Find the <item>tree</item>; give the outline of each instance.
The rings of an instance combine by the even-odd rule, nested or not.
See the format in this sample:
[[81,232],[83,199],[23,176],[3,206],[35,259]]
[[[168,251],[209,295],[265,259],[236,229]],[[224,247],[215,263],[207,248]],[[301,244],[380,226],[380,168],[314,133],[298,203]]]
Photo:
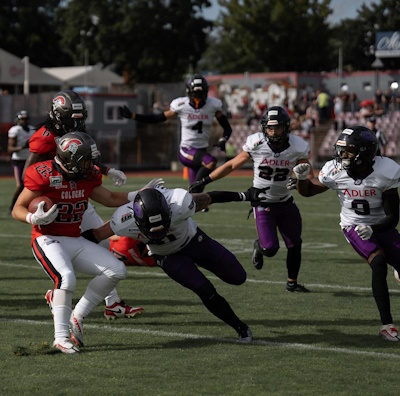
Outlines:
[[19,57],[29,56],[31,63],[43,67],[47,67],[62,65],[70,65],[72,60],[64,53],[63,49],[60,45],[60,37],[54,25],[54,11],[59,6],[60,0],[30,0],[29,2],[21,0],[2,0],[0,16],[0,38],[1,48]]
[[204,65],[209,65],[223,73],[250,71],[257,72],[280,71],[313,71],[330,70],[334,65],[334,58],[331,50],[330,39],[331,30],[327,21],[328,16],[332,12],[329,6],[330,0],[230,0],[219,0],[226,11],[221,14],[217,22],[219,36],[215,45],[211,44],[205,58]]
[[[142,82],[163,82],[180,80],[190,65],[195,68],[206,46],[206,36],[212,27],[212,23],[204,19],[200,13],[202,9],[211,5],[208,0],[130,0],[88,0],[84,2],[77,0],[71,0],[65,8],[59,9],[57,16],[60,25],[66,27],[62,32],[62,42],[74,60],[75,64],[82,64],[83,55],[86,49],[90,56],[90,63],[100,62],[105,66],[112,65],[117,73],[124,74],[127,78]],[[97,23],[93,23],[95,17]]]
[[[400,22],[400,2],[397,0],[381,0],[380,4],[372,3],[370,7],[363,4],[357,12],[357,17],[354,19],[344,19],[335,29],[335,34],[342,45],[345,68],[348,70],[371,70],[371,65],[375,58],[374,51],[376,33],[382,31],[395,31],[399,30]],[[400,58],[385,58],[383,61],[386,69],[395,69],[400,68]]]

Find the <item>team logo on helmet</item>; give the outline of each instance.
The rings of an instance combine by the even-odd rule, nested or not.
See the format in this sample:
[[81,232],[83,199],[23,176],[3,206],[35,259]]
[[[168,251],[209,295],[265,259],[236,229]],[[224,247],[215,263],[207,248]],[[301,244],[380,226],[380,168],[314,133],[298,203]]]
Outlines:
[[64,106],[66,102],[65,97],[63,96],[58,96],[54,98],[52,102],[53,102],[53,108],[55,111],[57,107],[60,106]]
[[82,145],[82,142],[78,139],[70,139],[72,140],[67,140],[63,142],[61,142],[60,147],[60,148],[63,152],[67,152],[68,151],[72,153],[70,154],[74,154],[77,152],[78,148],[78,147]]

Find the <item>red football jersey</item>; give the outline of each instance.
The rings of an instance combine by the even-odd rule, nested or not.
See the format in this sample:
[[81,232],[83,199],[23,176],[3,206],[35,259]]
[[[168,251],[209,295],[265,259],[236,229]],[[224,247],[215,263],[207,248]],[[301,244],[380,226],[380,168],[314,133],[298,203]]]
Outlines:
[[26,171],[24,182],[25,187],[32,191],[40,191],[41,195],[46,195],[57,205],[59,212],[55,221],[48,225],[33,226],[32,231],[32,238],[34,239],[41,235],[49,235],[79,237],[81,232],[80,227],[83,215],[88,206],[89,198],[94,188],[102,184],[102,175],[96,166],[97,173],[92,177],[78,180],[68,179],[58,172],[53,161],[49,160],[31,165]]
[[37,130],[32,136],[29,141],[29,151],[38,155],[46,155],[48,159],[52,159],[56,154],[57,146],[56,139],[58,139],[58,136],[52,132],[48,130],[43,126]]

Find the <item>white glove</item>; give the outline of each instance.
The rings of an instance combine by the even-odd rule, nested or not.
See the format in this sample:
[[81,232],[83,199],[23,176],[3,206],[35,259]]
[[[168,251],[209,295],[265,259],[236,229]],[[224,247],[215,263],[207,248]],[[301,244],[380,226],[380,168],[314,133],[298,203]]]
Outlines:
[[366,240],[370,239],[373,233],[373,231],[371,227],[366,225],[359,225],[354,229],[362,240]]
[[126,175],[121,171],[114,168],[110,168],[107,173],[107,176],[114,182],[117,187],[119,187],[126,183],[127,179]]
[[158,186],[163,186],[164,182],[165,181],[161,178],[156,178],[158,179],[153,179],[142,188],[142,189],[149,188],[154,188]]
[[293,168],[293,172],[294,172],[298,180],[306,180],[310,170],[310,164],[306,163],[300,163]]
[[28,223],[29,223],[33,225],[47,225],[53,222],[56,218],[59,212],[57,208],[57,205],[55,204],[46,212],[44,212],[43,208],[45,204],[45,201],[41,201],[39,204],[37,209],[35,213],[28,213],[26,217],[27,224]]

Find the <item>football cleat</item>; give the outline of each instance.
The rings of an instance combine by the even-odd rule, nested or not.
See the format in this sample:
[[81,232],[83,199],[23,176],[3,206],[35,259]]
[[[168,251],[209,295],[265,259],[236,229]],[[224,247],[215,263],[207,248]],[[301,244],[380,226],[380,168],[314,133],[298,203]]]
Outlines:
[[53,306],[52,308],[53,296],[53,290],[51,289],[46,292],[45,297],[47,303],[51,311],[52,314]]
[[239,337],[236,342],[238,343],[247,344],[252,342],[253,338],[251,329],[247,327],[247,328],[238,332]]
[[105,312],[104,315],[108,320],[114,320],[118,318],[132,318],[138,315],[141,315],[144,311],[145,310],[141,307],[131,307],[124,302],[125,301],[120,301],[110,306],[106,306]]
[[389,324],[385,325],[382,325],[380,331],[380,337],[387,341],[396,341],[394,342],[400,341],[398,331],[393,324]]
[[75,316],[73,311],[71,314],[69,325],[70,329],[71,339],[78,347],[82,347],[84,346],[83,339],[83,319],[80,320],[76,317]]
[[56,339],[53,343],[54,348],[59,350],[63,353],[67,354],[71,354],[80,353],[80,350],[75,346],[73,344],[68,338],[59,338],[61,339]]
[[286,291],[289,292],[297,292],[308,293],[311,291],[305,287],[304,286],[299,284],[296,282],[287,282],[286,287]]
[[400,286],[400,279],[398,271],[393,267],[392,268],[393,274],[396,281]]
[[261,270],[263,266],[263,256],[261,247],[258,239],[257,238],[254,242],[253,252],[252,256],[252,260],[253,264],[256,269]]

